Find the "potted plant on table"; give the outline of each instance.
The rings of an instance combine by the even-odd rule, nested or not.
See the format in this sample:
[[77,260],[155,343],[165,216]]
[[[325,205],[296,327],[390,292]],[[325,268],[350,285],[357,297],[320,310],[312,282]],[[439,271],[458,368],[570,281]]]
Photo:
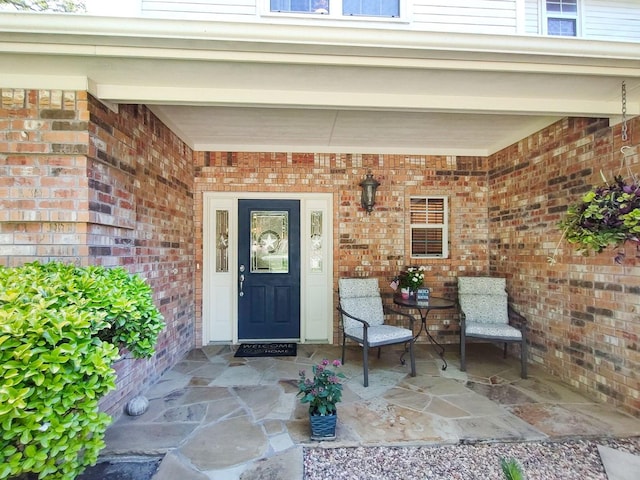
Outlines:
[[311,379],[307,378],[304,370],[300,370],[298,384],[299,390],[298,394],[301,398],[301,403],[309,403],[309,412],[312,435],[311,440],[334,440],[336,435],[337,411],[336,404],[341,401],[343,387],[341,380],[347,377],[341,372],[336,372],[329,368],[331,365],[336,368],[341,367],[341,363],[338,359],[331,362],[325,358],[321,363],[312,367],[313,375]]
[[426,267],[424,266],[417,267],[409,267],[398,276],[399,284],[404,297],[405,293],[410,295],[414,294],[423,284],[425,275]]

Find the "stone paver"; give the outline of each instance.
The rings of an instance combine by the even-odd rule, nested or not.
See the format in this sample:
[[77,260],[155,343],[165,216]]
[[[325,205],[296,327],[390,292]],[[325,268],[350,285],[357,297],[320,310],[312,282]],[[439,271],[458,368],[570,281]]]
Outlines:
[[522,404],[535,403],[535,400],[521,391],[508,384],[500,384],[494,385],[478,383],[469,383],[468,388],[473,391],[488,398],[489,399],[502,405],[517,405]]
[[501,415],[478,417],[472,417],[464,419],[455,419],[454,421],[458,427],[459,437],[466,442],[487,441],[518,441],[541,440],[548,440],[547,436],[533,428],[525,422],[519,420],[508,414]]
[[220,469],[239,465],[263,456],[268,448],[268,440],[261,427],[253,423],[246,416],[227,420],[199,429],[179,450],[182,455],[190,459],[194,466],[202,470]]
[[406,388],[410,388],[419,391],[438,396],[440,395],[463,394],[468,392],[464,382],[448,378],[444,378],[439,376],[432,376],[421,374],[414,377],[407,377],[399,385]]
[[388,390],[384,397],[388,402],[397,405],[406,407],[413,410],[422,411],[429,405],[432,399],[431,396],[420,392],[416,392],[408,389],[400,388],[396,387]]
[[459,371],[457,349],[447,349],[448,370],[441,371],[441,362],[428,345],[418,345],[416,349],[417,377],[410,377],[408,366],[398,364],[402,348],[383,349],[380,360],[372,351],[368,389],[363,386],[361,350],[354,346],[349,348],[346,365],[341,369],[346,376],[342,402],[338,406],[337,437],[335,441],[314,442],[310,440],[308,406],[300,403],[297,395],[298,373],[325,359],[340,359],[340,347],[327,345],[299,345],[297,357],[261,358],[234,358],[232,347],[215,345],[192,350],[173,370],[166,373],[145,395],[151,400],[147,412],[139,417],[122,416],[107,430],[104,456],[123,455],[165,455],[153,480],[218,480],[303,479],[302,450],[304,446],[426,445],[481,441],[536,441],[608,435],[621,437],[640,435],[640,420],[589,399],[534,366],[530,367],[530,379],[519,378],[519,360],[515,358],[502,359],[500,348],[471,345],[466,373]]
[[269,443],[272,450],[276,452],[280,452],[285,451],[289,449],[294,446],[294,444],[291,438],[288,433],[281,433],[283,434],[276,435],[269,438]]
[[504,407],[496,403],[481,395],[475,393],[468,390],[468,393],[462,394],[446,395],[442,396],[443,399],[465,411],[469,412],[473,416],[499,415],[505,413]]
[[101,454],[106,455],[153,455],[164,454],[177,447],[198,427],[198,423],[158,423],[146,424],[122,423],[114,425],[107,429],[105,440],[106,445]]
[[356,432],[364,444],[374,445],[421,441],[427,444],[441,442],[449,443],[452,439],[443,437],[443,433],[447,430],[444,422],[428,414],[397,406],[385,406],[368,402],[363,402],[339,407],[339,419],[350,426],[352,430]]
[[255,463],[240,476],[240,480],[302,480],[303,476],[303,457],[302,446],[290,449],[279,455],[271,457]]
[[266,419],[280,419],[285,420],[290,417],[293,405],[296,401],[294,394],[284,394],[280,385],[265,385],[261,386],[250,386],[233,388],[237,396],[250,410],[253,414],[254,419],[258,421]]
[[555,438],[565,438],[575,436],[590,436],[595,437],[599,435],[608,434],[609,430],[606,424],[596,419],[575,411],[571,411],[556,405],[532,404],[528,405],[521,405],[508,408],[512,413],[545,434]]
[[597,446],[609,480],[637,480],[640,469],[640,456],[630,454],[626,452],[622,452],[605,446]]
[[606,424],[607,434],[616,437],[628,437],[640,435],[638,428],[637,422],[630,420],[629,416],[619,411],[613,410],[604,404],[597,404],[577,405],[562,404],[563,408],[571,411],[575,411],[590,418]]
[[220,387],[190,387],[179,390],[175,390],[164,397],[164,400],[167,407],[173,407],[181,405],[186,405],[213,401],[232,397],[232,392],[230,392],[228,388]]
[[235,366],[231,366],[228,368],[214,380],[212,381],[211,385],[220,386],[235,386],[239,385],[254,386],[259,384],[262,376],[261,372],[260,372],[251,366],[239,364]]
[[465,410],[459,408],[443,399],[438,397],[434,397],[430,403],[426,408],[425,411],[432,414],[447,418],[458,418],[467,417],[471,414]]
[[208,480],[209,477],[196,469],[188,465],[190,461],[182,456],[182,458],[175,452],[169,452],[163,459],[158,470],[152,479],[157,480]]
[[207,413],[203,422],[203,424],[208,424],[225,418],[242,416],[246,415],[246,411],[240,401],[234,398],[232,399],[226,399],[208,403],[207,409]]

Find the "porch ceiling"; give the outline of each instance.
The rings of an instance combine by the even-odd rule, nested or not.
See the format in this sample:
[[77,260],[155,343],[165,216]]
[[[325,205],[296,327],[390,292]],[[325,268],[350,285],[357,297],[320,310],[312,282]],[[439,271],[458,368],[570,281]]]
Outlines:
[[623,79],[627,86],[627,115],[640,114],[640,49],[638,44],[551,38],[452,34],[324,26],[180,21],[51,15],[0,14],[0,62],[11,67],[0,74],[0,87],[85,89],[114,108],[118,103],[145,103],[194,150],[341,152],[488,155],[565,116],[609,117],[616,124],[621,112],[620,87]]

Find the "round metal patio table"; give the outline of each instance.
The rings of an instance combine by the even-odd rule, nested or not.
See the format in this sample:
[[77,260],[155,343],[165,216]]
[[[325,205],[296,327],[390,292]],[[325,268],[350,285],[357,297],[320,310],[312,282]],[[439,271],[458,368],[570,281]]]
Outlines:
[[394,304],[398,305],[405,308],[414,309],[418,310],[421,320],[421,325],[417,334],[414,338],[414,342],[418,338],[424,329],[434,349],[443,362],[442,370],[446,370],[448,365],[444,356],[445,347],[435,340],[428,330],[426,322],[428,314],[432,310],[441,310],[455,307],[455,301],[449,299],[438,297],[430,297],[428,301],[417,301],[416,295],[409,296],[408,298],[403,298],[401,294],[396,293],[393,298]]

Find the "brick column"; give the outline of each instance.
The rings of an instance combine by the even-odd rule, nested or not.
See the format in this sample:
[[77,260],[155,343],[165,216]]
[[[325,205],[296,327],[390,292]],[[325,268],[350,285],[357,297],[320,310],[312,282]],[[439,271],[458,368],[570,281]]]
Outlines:
[[0,264],[17,265],[36,260],[46,261],[55,258],[64,258],[79,264],[86,264],[89,251],[86,240],[88,214],[86,158],[89,143],[87,99],[85,92],[76,92],[41,90],[1,89],[0,130],[0,234]]

